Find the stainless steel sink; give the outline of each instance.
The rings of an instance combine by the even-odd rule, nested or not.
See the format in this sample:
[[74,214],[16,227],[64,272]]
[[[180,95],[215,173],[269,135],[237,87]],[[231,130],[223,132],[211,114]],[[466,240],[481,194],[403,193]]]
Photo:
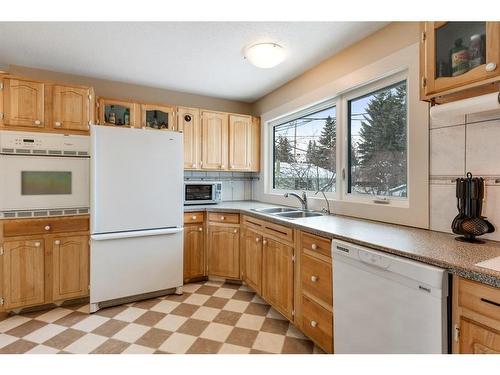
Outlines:
[[253,209],[254,211],[262,213],[270,214],[274,214],[290,212],[297,211],[297,209],[296,208],[278,207],[271,207],[269,208]]
[[293,219],[311,217],[323,216],[323,214],[315,212],[305,211],[292,211],[290,212],[283,212],[275,214],[276,216],[284,218]]

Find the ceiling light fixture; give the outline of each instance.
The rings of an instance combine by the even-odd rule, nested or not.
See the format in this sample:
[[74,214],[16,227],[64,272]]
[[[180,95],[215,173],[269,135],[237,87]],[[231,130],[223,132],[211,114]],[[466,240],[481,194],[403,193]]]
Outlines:
[[259,43],[253,45],[246,48],[244,52],[244,57],[251,63],[257,67],[265,69],[274,67],[281,63],[285,58],[285,49],[281,46],[275,43]]

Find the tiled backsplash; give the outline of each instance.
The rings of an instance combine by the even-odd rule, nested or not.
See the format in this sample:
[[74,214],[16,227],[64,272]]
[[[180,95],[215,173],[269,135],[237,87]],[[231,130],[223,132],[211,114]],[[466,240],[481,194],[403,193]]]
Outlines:
[[487,217],[495,227],[496,232],[481,237],[500,241],[500,111],[495,111],[458,117],[450,120],[446,123],[431,122],[430,141],[430,228],[438,231],[451,232],[451,223],[458,211],[456,207],[455,178],[464,177],[467,172],[471,172],[475,176],[481,176],[486,179],[485,198],[482,215]]
[[252,199],[252,181],[258,178],[258,173],[240,172],[210,172],[184,171],[184,179],[189,180],[222,181],[222,200],[225,201],[248,200]]

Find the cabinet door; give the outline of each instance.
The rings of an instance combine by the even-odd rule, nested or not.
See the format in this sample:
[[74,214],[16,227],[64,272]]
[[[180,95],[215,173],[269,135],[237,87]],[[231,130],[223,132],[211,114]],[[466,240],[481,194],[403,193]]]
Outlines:
[[223,170],[227,169],[227,165],[228,153],[227,149],[228,143],[228,115],[223,113],[203,112],[202,115],[202,168],[206,169]]
[[53,89],[53,128],[58,129],[76,130],[83,131],[88,131],[90,118],[90,94],[89,89],[55,85]]
[[3,79],[4,86],[3,90],[4,104],[4,125],[9,126],[16,126],[44,128],[44,84],[30,81],[14,79]]
[[229,115],[229,170],[241,170],[245,171],[250,170],[253,144],[252,135],[252,120],[250,116],[245,116]]
[[292,246],[286,245],[275,240],[264,237],[263,242],[263,255],[262,259],[263,269],[263,280],[262,295],[269,303],[290,320],[293,320],[292,312],[293,308],[294,277],[293,270],[294,270],[293,261],[294,250]]
[[210,225],[209,228],[208,267],[209,275],[230,278],[239,278],[239,265],[240,261],[239,256],[239,231],[237,227],[226,226]]
[[8,310],[36,304],[44,303],[44,243],[42,239],[34,239],[36,240],[14,241],[5,241],[3,247],[4,251],[3,258],[3,270],[4,308]]
[[53,279],[53,301],[84,296],[88,295],[89,275],[89,237],[85,235],[80,236],[55,236],[52,240]]
[[422,41],[425,64],[422,80],[424,95],[431,95],[477,82],[496,77],[500,74],[500,22],[486,22],[425,22]]
[[244,262],[243,280],[258,293],[262,295],[262,235],[249,229],[245,229],[243,238],[244,256]]
[[205,251],[204,230],[202,224],[193,224],[189,225],[185,225],[184,230],[184,281],[192,278],[205,276]]
[[135,103],[110,99],[99,98],[99,123],[103,125],[121,126],[128,127],[139,127],[135,118],[137,105]]
[[145,128],[157,129],[162,130],[175,130],[174,112],[174,108],[172,107],[163,106],[147,104],[143,104],[141,107],[141,126]]
[[201,169],[201,131],[199,109],[180,107],[178,109],[177,130],[183,133],[184,143],[184,169]]
[[471,321],[462,318],[460,322],[460,353],[471,354],[500,354],[500,332],[482,325],[476,324]]

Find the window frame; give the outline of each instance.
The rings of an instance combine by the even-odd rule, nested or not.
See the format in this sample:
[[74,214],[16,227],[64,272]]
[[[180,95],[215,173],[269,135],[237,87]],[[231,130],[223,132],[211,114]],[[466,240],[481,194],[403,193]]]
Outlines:
[[[301,192],[302,190],[283,189],[275,188],[275,170],[274,166],[275,158],[275,127],[282,125],[287,123],[327,109],[335,107],[336,112],[337,140],[338,142],[338,97],[334,97],[321,101],[311,105],[303,107],[296,111],[292,112],[268,122],[267,123],[267,127],[269,131],[268,138],[270,141],[270,150],[269,155],[271,156],[269,161],[270,173],[270,182],[268,188],[268,192],[272,194],[278,194],[282,195],[286,192]],[[334,192],[325,192],[326,196],[331,199],[336,197],[337,190],[338,174],[336,169],[337,177]],[[314,193],[317,191],[311,190],[307,190],[308,193]]]

